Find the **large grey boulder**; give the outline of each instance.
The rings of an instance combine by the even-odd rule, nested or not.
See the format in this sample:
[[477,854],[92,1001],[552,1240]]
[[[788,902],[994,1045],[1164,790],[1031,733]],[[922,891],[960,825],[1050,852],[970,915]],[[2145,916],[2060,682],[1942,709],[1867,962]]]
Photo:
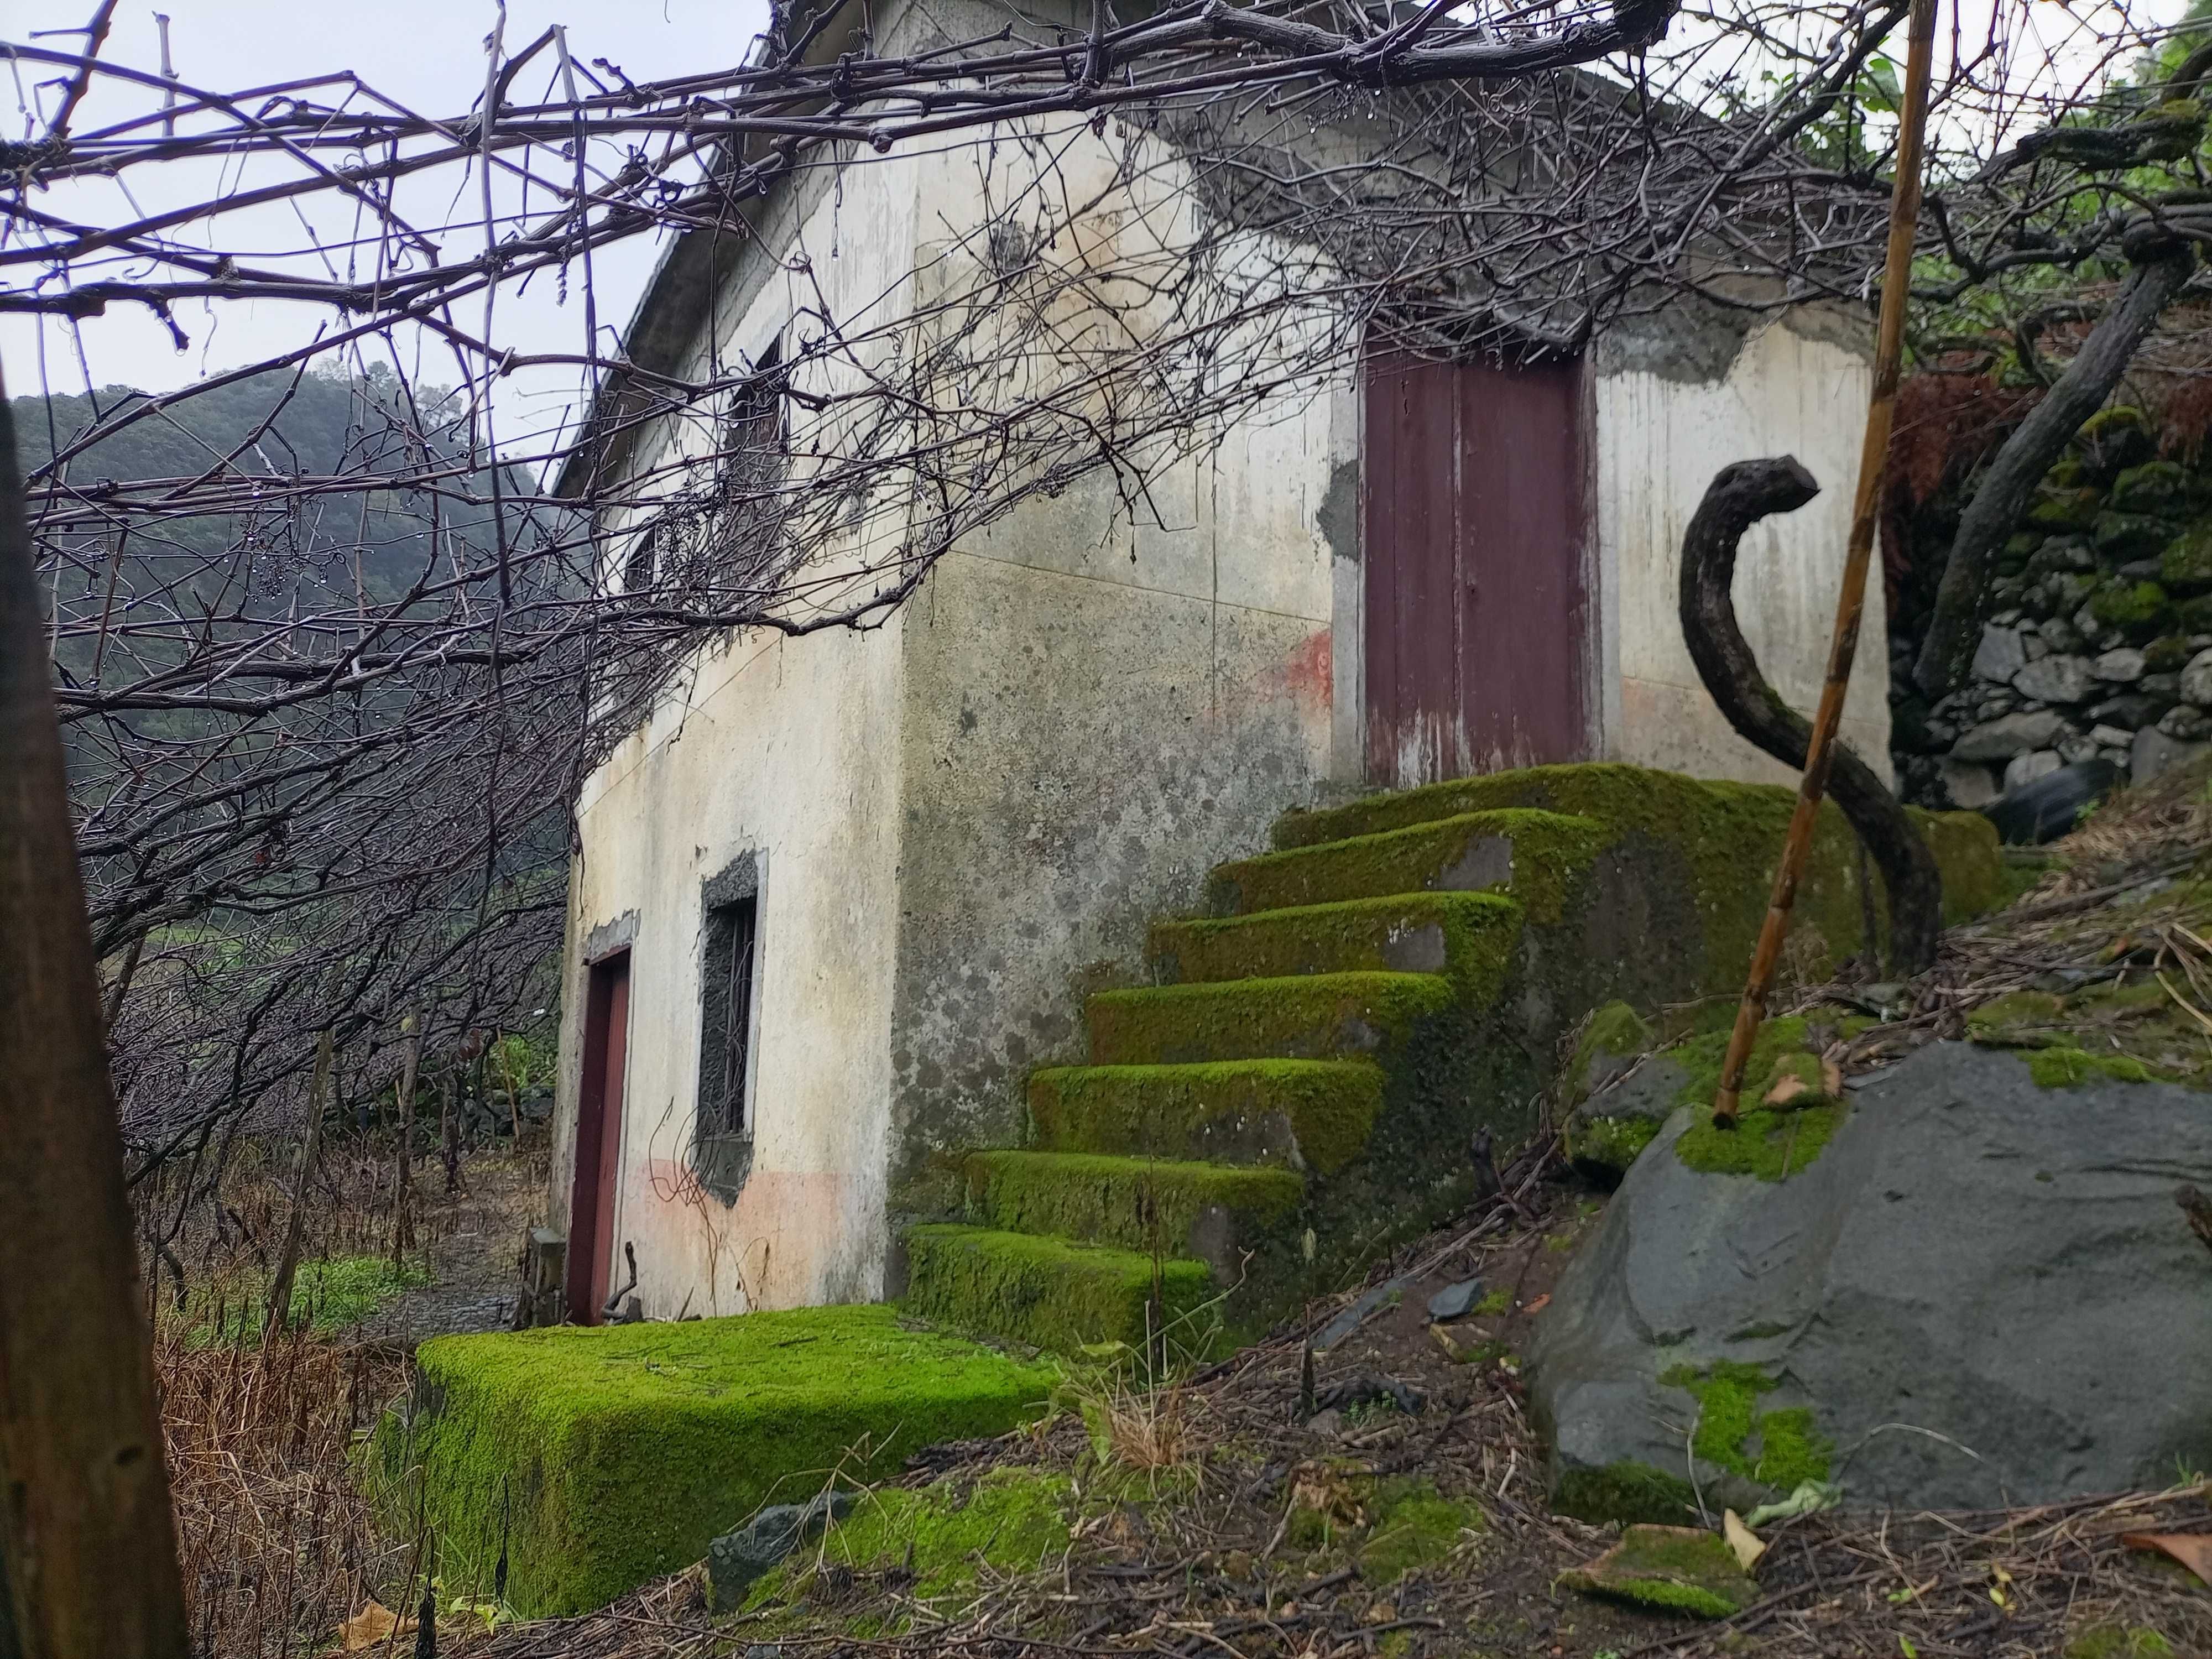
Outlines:
[[[1817,1158],[1783,1181],[1689,1169],[1677,1146],[1703,1115],[1679,1111],[1633,1166],[1540,1320],[1528,1370],[1535,1410],[1553,1444],[1555,1503],[1592,1517],[1680,1522],[1704,1504],[1743,1506],[1808,1477],[1839,1481],[1846,1504],[1978,1508],[2170,1484],[2179,1468],[2212,1468],[2212,1255],[2192,1234],[2174,1194],[2184,1183],[2212,1188],[2212,1099],[2176,1085],[2096,1079],[2075,1088],[2040,1088],[2016,1054],[1941,1042],[1857,1087]],[[1814,1131],[1809,1114],[1747,1115],[1740,1135]]]
[[2203,743],[2184,741],[2166,735],[2156,727],[2146,726],[2134,733],[2130,750],[2130,781],[2139,787],[2165,772],[2190,763],[2212,747]]
[[2202,708],[2212,705],[2212,649],[2195,654],[2180,672],[2179,693],[2185,702]]

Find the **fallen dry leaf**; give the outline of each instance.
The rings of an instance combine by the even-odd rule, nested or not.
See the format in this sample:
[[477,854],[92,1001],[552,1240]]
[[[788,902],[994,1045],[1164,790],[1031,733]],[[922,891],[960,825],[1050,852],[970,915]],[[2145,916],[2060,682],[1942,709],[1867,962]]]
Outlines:
[[357,1613],[340,1623],[337,1633],[343,1652],[350,1653],[362,1652],[386,1641],[396,1633],[404,1633],[395,1613],[372,1598]]
[[1528,1304],[1522,1311],[1527,1316],[1533,1316],[1540,1312],[1547,1306],[1552,1299],[1550,1293],[1547,1292]]
[[1824,1056],[1821,1061],[1823,1090],[1832,1099],[1840,1100],[1843,1095],[1844,1083],[1839,1063],[1832,1057]]
[[2201,1579],[2212,1584],[2212,1534],[2160,1534],[2129,1533],[2122,1534],[2122,1544],[2130,1548],[2163,1553],[2184,1566]]
[[1763,1098],[1763,1103],[1768,1106],[1781,1106],[1794,1099],[1808,1088],[1802,1079],[1793,1073],[1780,1077],[1766,1092]]
[[1723,1514],[1723,1535],[1744,1571],[1750,1573],[1768,1547],[1742,1520],[1734,1510],[1729,1509]]

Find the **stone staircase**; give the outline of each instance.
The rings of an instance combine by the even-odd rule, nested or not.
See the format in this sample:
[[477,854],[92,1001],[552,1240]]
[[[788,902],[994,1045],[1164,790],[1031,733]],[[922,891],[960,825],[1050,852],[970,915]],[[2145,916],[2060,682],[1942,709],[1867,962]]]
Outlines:
[[[1469,1137],[1485,1125],[1506,1146],[1530,1129],[1561,1038],[1589,1009],[1618,997],[1644,1006],[1731,988],[1748,957],[1793,801],[1791,792],[1601,765],[1536,769],[1437,785],[1280,819],[1271,853],[1218,866],[1209,882],[1207,917],[1158,921],[1150,932],[1152,987],[1096,993],[1086,1003],[1089,1064],[1038,1070],[1029,1081],[1030,1146],[958,1154],[954,1214],[906,1231],[907,1306],[927,1317],[1065,1352],[1112,1343],[1200,1354],[1249,1336],[1466,1203],[1475,1180]],[[1830,808],[1800,906],[1838,958],[1860,949],[1867,915],[1855,842]],[[1994,834],[1978,817],[1959,813],[1926,820],[1958,917],[1987,908],[2001,888]]]

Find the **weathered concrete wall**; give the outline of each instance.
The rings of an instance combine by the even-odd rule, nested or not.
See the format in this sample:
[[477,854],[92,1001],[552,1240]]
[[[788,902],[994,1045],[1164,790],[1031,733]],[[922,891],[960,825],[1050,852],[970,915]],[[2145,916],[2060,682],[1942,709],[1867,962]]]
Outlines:
[[[1822,487],[1809,506],[1755,527],[1743,541],[1734,591],[1743,631],[1771,684],[1808,715],[1820,696],[1849,528],[1871,370],[1853,322],[1802,313],[1756,326],[1735,349],[1734,333],[1674,319],[1601,349],[1595,366],[1595,477],[1605,757],[1710,777],[1792,784],[1796,776],[1734,733],[1705,691],[1680,634],[1677,590],[1681,536],[1713,476],[1727,463],[1794,453]],[[1843,735],[1880,776],[1890,776],[1885,614],[1878,570],[1869,586],[1861,648],[1845,705]]]
[[1083,993],[1128,980],[1141,959],[1146,926],[1158,914],[1198,907],[1210,865],[1259,845],[1275,814],[1313,797],[1329,765],[1333,699],[1330,556],[1314,524],[1331,471],[1327,401],[1320,399],[1276,426],[1237,428],[1216,452],[1174,465],[1152,491],[1164,526],[1131,523],[1105,480],[1028,506],[943,562],[908,614],[903,732],[906,784],[894,1063],[908,1170],[928,1151],[1019,1141],[1024,1078],[1032,1065],[1079,1058]]

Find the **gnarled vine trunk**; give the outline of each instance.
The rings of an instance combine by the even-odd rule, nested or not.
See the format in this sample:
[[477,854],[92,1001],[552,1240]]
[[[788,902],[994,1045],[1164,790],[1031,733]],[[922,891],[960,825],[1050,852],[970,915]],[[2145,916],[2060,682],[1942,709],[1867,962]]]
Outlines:
[[[1735,618],[1731,590],[1741,538],[1754,523],[1773,514],[1795,510],[1817,495],[1819,485],[1793,457],[1734,463],[1717,474],[1686,532],[1680,566],[1679,605],[1681,631],[1704,684],[1735,730],[1768,755],[1795,769],[1803,769],[1810,738],[1810,724],[1766,682]],[[1888,959],[1893,971],[1917,972],[1933,964],[1942,926],[1942,879],[1935,858],[1897,798],[1848,746],[1838,743],[1833,756],[1828,788],[1884,878],[1889,911]]]

